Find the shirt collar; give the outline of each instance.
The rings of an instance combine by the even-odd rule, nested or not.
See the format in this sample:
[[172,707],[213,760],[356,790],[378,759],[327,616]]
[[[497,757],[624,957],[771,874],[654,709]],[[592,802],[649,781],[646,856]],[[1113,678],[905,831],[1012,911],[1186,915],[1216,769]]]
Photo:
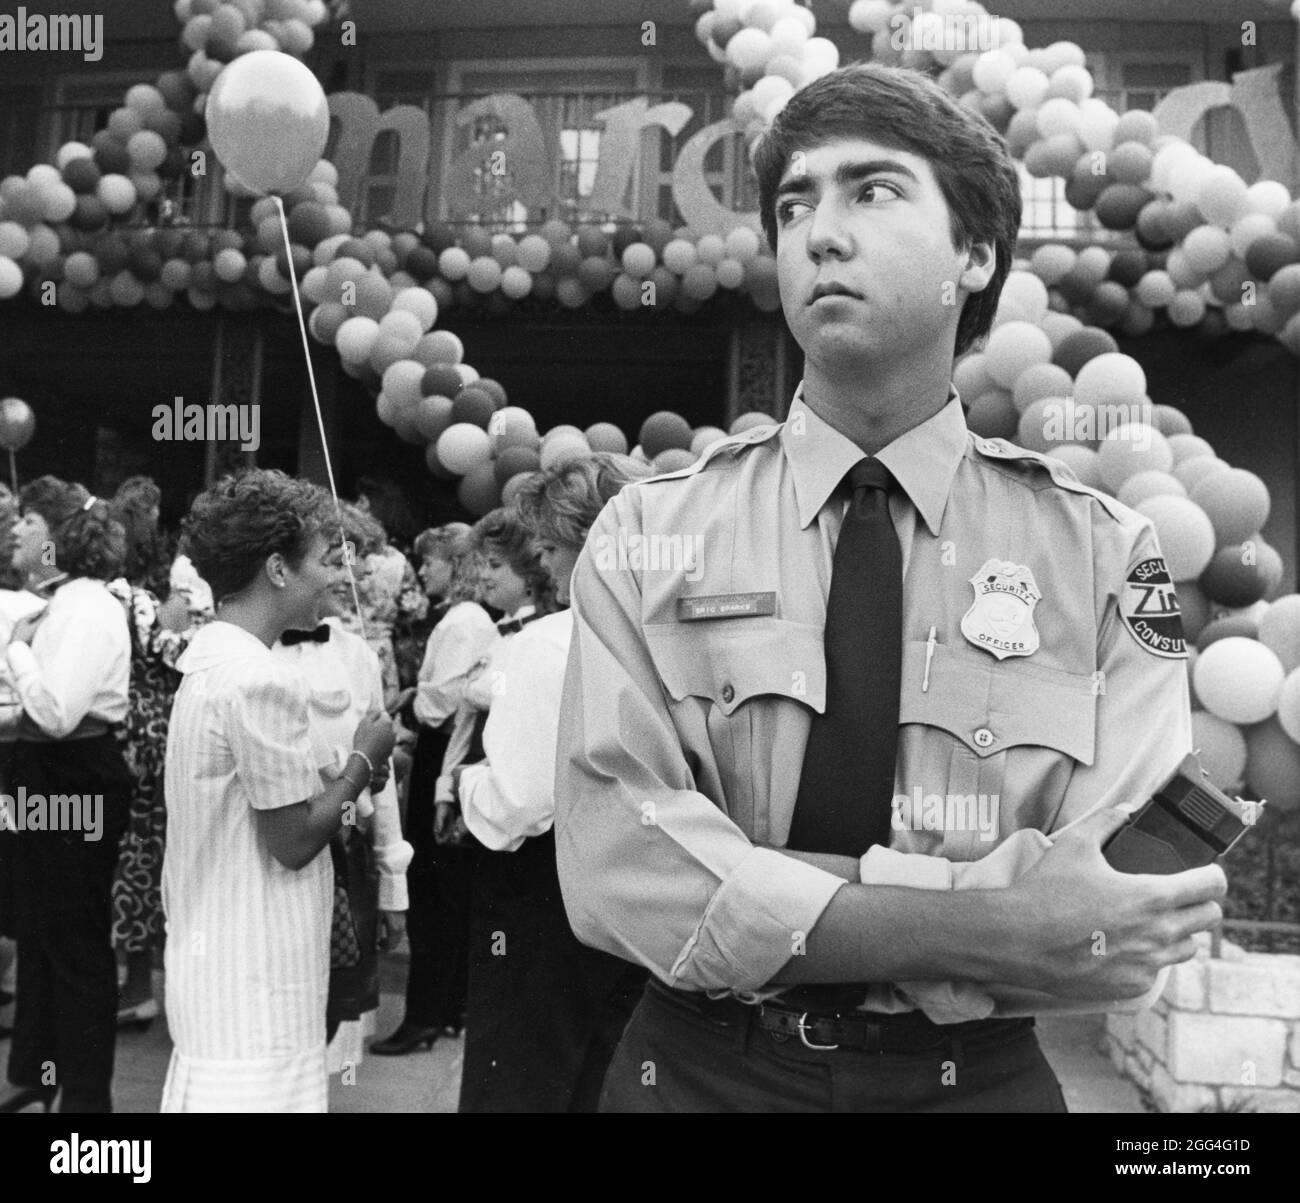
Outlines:
[[[903,433],[877,453],[923,518],[932,535],[937,537],[953,479],[967,444],[967,428],[957,391],[950,386],[948,404],[927,420]],[[865,455],[857,445],[817,415],[803,399],[800,384],[781,432],[782,446],[792,472],[801,529],[810,525],[846,474]]]
[[59,573],[32,586],[30,590],[39,597],[48,599],[58,587],[69,581],[71,577],[66,573]]

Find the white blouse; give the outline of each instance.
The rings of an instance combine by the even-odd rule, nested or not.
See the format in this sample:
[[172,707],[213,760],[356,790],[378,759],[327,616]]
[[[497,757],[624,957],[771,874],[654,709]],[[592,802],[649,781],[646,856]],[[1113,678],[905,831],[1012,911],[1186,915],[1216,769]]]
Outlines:
[[4,676],[17,695],[26,714],[53,739],[67,738],[87,716],[112,724],[124,722],[128,714],[131,647],[125,610],[102,581],[77,577],[56,588],[28,644],[11,642],[6,651]]
[[554,784],[557,736],[564,679],[573,625],[571,613],[565,610],[538,619],[502,642],[489,670],[498,674],[483,737],[486,762],[465,767],[460,776],[459,795],[465,825],[486,847],[499,851],[516,851],[527,838],[547,832],[554,822]]
[[485,610],[474,602],[462,601],[452,606],[430,634],[419,673],[413,705],[415,715],[421,724],[437,728],[457,711],[471,670],[480,661],[497,637],[495,625]]

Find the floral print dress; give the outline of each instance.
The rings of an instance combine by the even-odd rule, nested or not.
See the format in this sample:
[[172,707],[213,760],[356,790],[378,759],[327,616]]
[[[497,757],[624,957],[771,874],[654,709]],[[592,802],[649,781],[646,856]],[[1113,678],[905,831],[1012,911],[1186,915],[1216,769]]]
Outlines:
[[135,792],[112,886],[113,936],[115,947],[128,953],[144,952],[161,945],[164,927],[161,899],[161,879],[165,837],[165,811],[163,791],[164,760],[171,705],[181,678],[174,665],[198,626],[194,623],[184,632],[171,631],[160,625],[158,598],[149,590],[129,585],[123,578],[107,585],[127,611],[132,647],[128,718],[119,731],[124,757],[135,779]]

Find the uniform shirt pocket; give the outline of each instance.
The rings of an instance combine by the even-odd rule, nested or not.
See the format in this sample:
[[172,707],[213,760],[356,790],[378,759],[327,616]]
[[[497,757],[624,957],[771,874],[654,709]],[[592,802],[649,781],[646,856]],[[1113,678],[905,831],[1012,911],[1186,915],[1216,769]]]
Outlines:
[[[1097,704],[1092,677],[1015,659],[1000,660],[936,645],[925,683],[926,643],[918,640],[905,645],[900,717],[901,731],[895,822],[895,845],[912,851],[924,851],[963,861],[978,859],[1013,831],[1027,827],[1049,831],[1075,765],[1093,763]],[[942,800],[943,824],[938,826],[936,797]]]
[[752,840],[772,842],[774,810],[780,839],[788,828],[811,713],[824,711],[826,683],[821,628],[775,618],[757,617],[654,625],[644,628],[650,652],[672,705],[673,718],[685,750],[694,754],[699,766],[697,787],[716,802]]

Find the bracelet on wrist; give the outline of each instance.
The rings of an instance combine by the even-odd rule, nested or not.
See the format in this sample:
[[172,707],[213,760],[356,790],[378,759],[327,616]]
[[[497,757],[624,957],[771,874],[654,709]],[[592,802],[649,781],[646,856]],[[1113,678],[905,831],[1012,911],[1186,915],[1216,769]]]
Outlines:
[[374,765],[365,753],[354,748],[349,755],[358,757],[362,759],[367,769],[367,776],[365,780],[367,784],[374,775],[375,771]]

